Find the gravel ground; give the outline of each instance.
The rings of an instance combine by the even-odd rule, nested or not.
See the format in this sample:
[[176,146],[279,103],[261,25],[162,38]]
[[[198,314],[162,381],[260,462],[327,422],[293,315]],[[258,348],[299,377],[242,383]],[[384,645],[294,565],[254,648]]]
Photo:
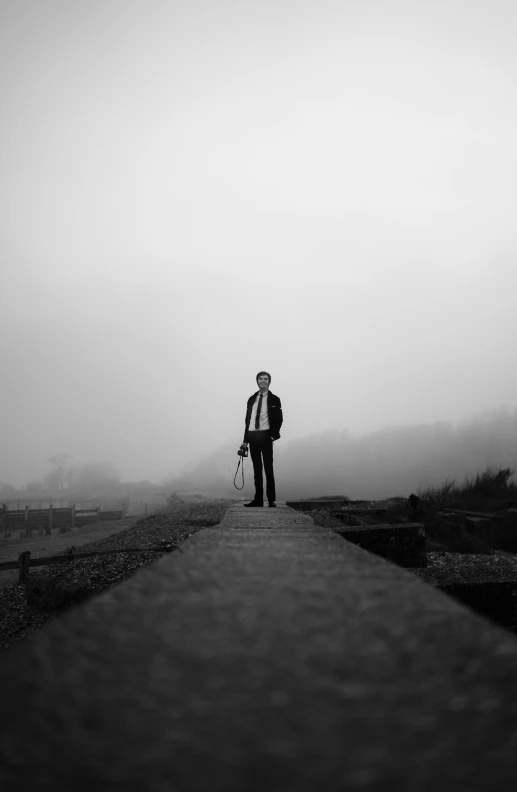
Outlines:
[[162,548],[158,552],[123,553],[113,555],[94,557],[56,565],[30,568],[30,587],[14,582],[0,590],[0,651],[4,650],[33,633],[63,613],[66,608],[84,601],[129,578],[140,568],[154,562],[203,528],[218,524],[234,500],[219,500],[211,502],[206,501],[199,504],[189,504],[179,501],[162,513],[156,513],[140,520],[130,528],[108,537],[81,546],[78,552],[85,552],[139,548]]

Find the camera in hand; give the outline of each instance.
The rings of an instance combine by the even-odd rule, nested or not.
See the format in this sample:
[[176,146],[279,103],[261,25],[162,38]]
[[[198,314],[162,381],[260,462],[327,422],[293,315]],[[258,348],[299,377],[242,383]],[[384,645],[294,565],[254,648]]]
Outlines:
[[237,453],[241,456],[243,457],[247,457],[248,455],[248,448],[247,446],[243,444],[239,449]]

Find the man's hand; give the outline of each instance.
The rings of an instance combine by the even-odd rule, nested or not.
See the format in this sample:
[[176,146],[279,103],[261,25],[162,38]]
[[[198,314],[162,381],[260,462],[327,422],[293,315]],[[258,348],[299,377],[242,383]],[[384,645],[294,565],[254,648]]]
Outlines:
[[245,450],[247,448],[248,444],[247,442],[243,442],[240,447],[241,449]]

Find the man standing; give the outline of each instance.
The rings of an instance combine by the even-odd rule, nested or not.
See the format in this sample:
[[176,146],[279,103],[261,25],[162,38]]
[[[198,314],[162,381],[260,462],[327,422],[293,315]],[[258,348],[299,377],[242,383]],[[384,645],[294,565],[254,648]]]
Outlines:
[[240,448],[246,448],[249,442],[254,471],[255,495],[254,500],[244,506],[251,507],[263,507],[264,503],[263,488],[263,460],[266,479],[266,493],[270,507],[276,507],[276,499],[275,482],[273,468],[273,441],[280,438],[279,430],[283,422],[283,417],[280,398],[268,390],[272,378],[268,372],[263,371],[258,373],[256,379],[259,389],[247,400],[244,440]]

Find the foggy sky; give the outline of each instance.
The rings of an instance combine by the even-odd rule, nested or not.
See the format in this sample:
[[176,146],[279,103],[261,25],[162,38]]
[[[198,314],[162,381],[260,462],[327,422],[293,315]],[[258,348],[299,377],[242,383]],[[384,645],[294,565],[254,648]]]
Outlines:
[[1,0],[0,5],[0,85],[2,100],[0,163],[0,330],[2,422],[0,480],[20,485],[47,472],[49,456],[67,451],[75,462],[110,461],[124,479],[157,481],[222,444],[242,442],[246,400],[256,390],[255,375],[263,368],[272,374],[271,391],[281,397],[284,414],[281,443],[335,427],[361,434],[386,426],[463,419],[478,411],[517,404],[515,351],[517,124],[517,6],[504,0],[448,2],[351,2],[92,0]]

